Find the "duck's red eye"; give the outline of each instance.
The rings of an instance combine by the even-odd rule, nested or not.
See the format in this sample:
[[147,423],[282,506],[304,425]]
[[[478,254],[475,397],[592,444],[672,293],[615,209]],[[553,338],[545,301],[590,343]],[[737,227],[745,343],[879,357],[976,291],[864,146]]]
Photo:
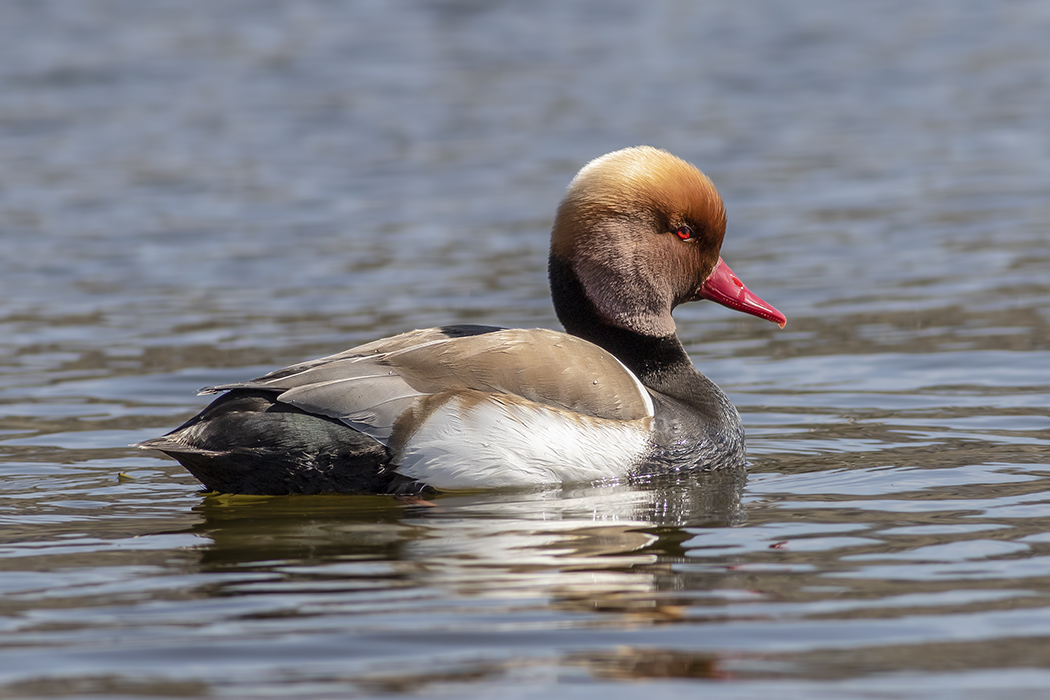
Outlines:
[[687,225],[682,225],[676,230],[676,234],[681,240],[686,241],[694,239],[694,233],[691,227]]

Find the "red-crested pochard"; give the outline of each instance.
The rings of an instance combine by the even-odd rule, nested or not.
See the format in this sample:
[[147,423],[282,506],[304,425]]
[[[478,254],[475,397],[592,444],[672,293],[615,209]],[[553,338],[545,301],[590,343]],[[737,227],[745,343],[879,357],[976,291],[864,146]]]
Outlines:
[[173,456],[211,491],[248,494],[347,492],[405,493],[429,487],[441,490],[526,486],[622,479],[645,473],[739,466],[744,460],[743,429],[737,411],[721,390],[693,366],[676,334],[671,312],[679,303],[705,299],[784,325],[785,316],[748,290],[719,257],[726,221],[722,200],[710,180],[690,164],[660,149],[636,146],[611,153],[588,163],[573,179],[557,211],[551,238],[549,275],[554,307],[567,332],[460,325],[413,331],[276,371],[255,380],[205,388],[202,393],[225,392],[201,413],[167,435],[138,444]]

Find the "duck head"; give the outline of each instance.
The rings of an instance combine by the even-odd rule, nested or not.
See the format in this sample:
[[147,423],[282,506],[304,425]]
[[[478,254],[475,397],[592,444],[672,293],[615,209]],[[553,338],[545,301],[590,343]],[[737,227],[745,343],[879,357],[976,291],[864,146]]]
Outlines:
[[[602,323],[650,337],[664,337],[676,333],[671,311],[680,303],[705,299],[784,325],[785,316],[749,290],[721,259],[720,250],[727,224],[723,201],[711,181],[699,169],[661,149],[643,146],[620,150],[590,161],[573,179],[555,217],[551,243],[552,287],[555,268],[566,266]],[[567,318],[579,313],[557,307],[558,315],[571,332]]]

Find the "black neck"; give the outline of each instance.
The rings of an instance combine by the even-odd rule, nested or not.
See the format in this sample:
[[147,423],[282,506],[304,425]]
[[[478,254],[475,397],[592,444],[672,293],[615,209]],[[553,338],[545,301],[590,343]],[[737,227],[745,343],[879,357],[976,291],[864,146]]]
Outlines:
[[594,343],[610,351],[647,386],[659,392],[678,397],[693,403],[688,395],[698,387],[692,386],[698,376],[706,384],[711,385],[694,367],[677,336],[673,334],[662,337],[654,337],[610,325],[602,319],[584,292],[582,285],[566,259],[552,254],[549,261],[549,274],[553,303],[559,319],[569,333]]
[[677,464],[684,460],[695,463],[713,464],[729,455],[735,463],[743,459],[743,430],[738,414],[726,395],[711,381],[695,368],[676,335],[654,337],[610,325],[601,319],[567,260],[551,254],[549,265],[550,286],[556,312],[567,332],[599,345],[614,354],[654,394],[654,431],[657,447],[655,460],[665,459]]

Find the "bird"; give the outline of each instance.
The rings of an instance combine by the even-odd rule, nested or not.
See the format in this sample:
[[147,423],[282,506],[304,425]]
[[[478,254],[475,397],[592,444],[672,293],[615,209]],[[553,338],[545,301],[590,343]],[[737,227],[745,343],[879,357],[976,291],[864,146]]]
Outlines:
[[677,335],[672,310],[680,304],[704,299],[784,326],[787,317],[747,288],[719,256],[726,228],[725,206],[712,181],[693,165],[657,147],[635,146],[612,152],[588,162],[571,181],[557,209],[551,233],[548,272],[553,306],[565,331],[459,324],[410,331],[274,371],[259,378],[203,388],[200,395],[220,394],[197,415],[164,436],[137,443],[135,447],[159,451],[179,461],[210,492],[263,495],[335,493],[415,495],[428,492],[619,482],[655,474],[744,467],[744,431],[738,412],[723,391],[694,366]]

